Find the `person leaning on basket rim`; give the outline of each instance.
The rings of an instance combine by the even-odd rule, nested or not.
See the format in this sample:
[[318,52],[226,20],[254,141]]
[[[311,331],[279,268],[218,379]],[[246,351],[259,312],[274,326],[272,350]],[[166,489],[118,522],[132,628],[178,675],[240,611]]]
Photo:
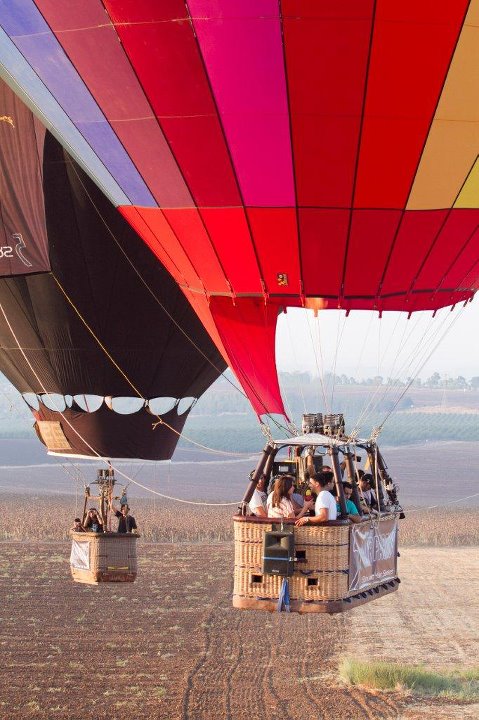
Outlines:
[[83,526],[80,518],[75,518],[74,520],[74,524],[71,528],[70,530],[74,532],[85,532],[85,528]]
[[300,526],[308,524],[316,524],[330,520],[336,520],[337,516],[337,511],[336,500],[330,491],[332,490],[334,482],[334,477],[332,472],[321,472],[311,476],[309,480],[309,484],[312,491],[317,494],[315,505],[315,517],[302,517],[297,520],[295,525]]
[[122,504],[120,510],[112,503],[111,508],[113,513],[119,520],[117,532],[120,533],[128,533],[137,532],[137,525],[134,517],[128,514],[129,512],[129,506],[126,504]]

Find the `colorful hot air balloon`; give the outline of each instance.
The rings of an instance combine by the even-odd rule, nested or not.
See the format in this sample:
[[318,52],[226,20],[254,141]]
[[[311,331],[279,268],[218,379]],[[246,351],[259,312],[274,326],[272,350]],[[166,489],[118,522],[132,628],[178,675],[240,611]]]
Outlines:
[[[192,404],[218,376],[226,365],[173,279],[107,199],[10,89],[0,80],[0,105],[9,122],[0,122],[0,202],[2,234],[0,252],[0,369],[28,400],[36,420],[37,434],[49,449],[60,454],[155,459],[171,458]],[[160,418],[164,423],[152,427]]]
[[85,0],[63,3],[47,0],[1,1],[0,59],[2,76],[34,109],[116,205],[173,276],[244,387],[257,413],[283,412],[275,365],[274,338],[278,311],[289,306],[407,311],[431,310],[472,299],[479,280],[478,118],[479,96],[479,0],[435,3],[430,0],[346,0],[338,2],[293,0]]

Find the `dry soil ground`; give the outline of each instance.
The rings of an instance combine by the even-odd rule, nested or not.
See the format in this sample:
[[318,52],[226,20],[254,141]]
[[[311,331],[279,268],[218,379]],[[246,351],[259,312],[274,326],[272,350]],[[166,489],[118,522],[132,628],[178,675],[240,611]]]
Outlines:
[[479,706],[440,701],[428,702],[401,692],[384,693],[346,687],[338,680],[337,663],[346,656],[428,664],[437,669],[473,666],[479,655],[479,595],[477,583],[479,565],[476,549],[404,549],[401,560],[402,583],[399,592],[340,616],[304,616],[235,611],[230,607],[232,544],[140,544],[140,576],[135,584],[91,587],[73,584],[69,578],[68,547],[65,542],[37,543],[4,542],[0,544],[0,646],[0,717],[11,720],[35,718],[108,719],[235,720],[358,719],[479,718]]

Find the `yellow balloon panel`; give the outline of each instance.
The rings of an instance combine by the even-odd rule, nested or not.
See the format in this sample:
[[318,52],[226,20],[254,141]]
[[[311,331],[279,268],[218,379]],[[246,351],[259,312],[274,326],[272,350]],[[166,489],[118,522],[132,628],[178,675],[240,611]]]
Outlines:
[[471,171],[475,164],[479,149],[479,0],[474,0],[471,4],[446,80],[410,195],[407,207],[413,210],[458,207],[479,208],[479,193],[473,188],[473,177],[478,177]]

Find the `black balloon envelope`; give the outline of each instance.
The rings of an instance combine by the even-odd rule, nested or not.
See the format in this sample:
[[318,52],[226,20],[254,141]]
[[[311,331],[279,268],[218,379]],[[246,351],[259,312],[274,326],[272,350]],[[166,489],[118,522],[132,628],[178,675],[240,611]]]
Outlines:
[[2,236],[0,242],[0,369],[25,397],[35,417],[37,434],[49,450],[59,454],[152,459],[170,459],[192,405],[225,368],[225,363],[175,282],[130,226],[84,172],[3,81],[0,85],[1,114],[7,119],[0,123],[0,203]]

